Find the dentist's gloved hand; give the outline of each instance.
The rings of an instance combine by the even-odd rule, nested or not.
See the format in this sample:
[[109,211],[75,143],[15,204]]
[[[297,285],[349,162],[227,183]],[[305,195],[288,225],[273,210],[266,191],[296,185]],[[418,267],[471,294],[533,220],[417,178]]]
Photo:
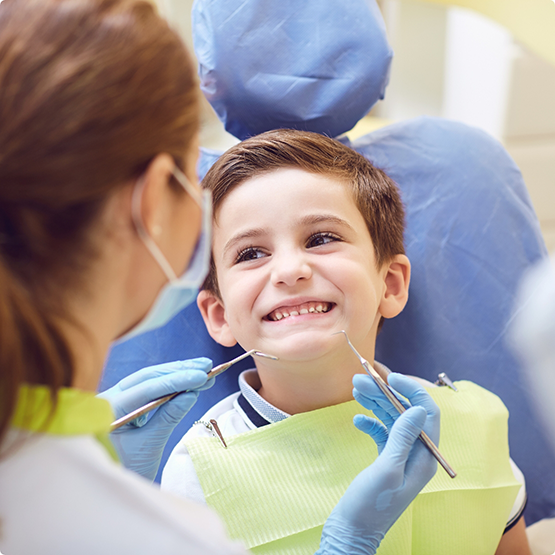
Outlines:
[[372,378],[366,375],[356,375],[353,379],[355,400],[371,411],[383,422],[363,415],[355,415],[354,422],[357,428],[368,434],[375,440],[380,454],[374,463],[360,473],[353,481],[330,515],[324,526],[318,555],[355,554],[373,555],[387,532],[420,491],[436,473],[437,461],[417,438],[423,429],[435,444],[439,443],[440,410],[426,391],[415,380],[399,374],[388,375],[388,384],[409,400],[412,406],[401,416],[379,389]]
[[150,480],[155,478],[164,448],[172,431],[193,406],[198,396],[198,391],[207,389],[213,385],[214,379],[208,380],[206,375],[212,367],[212,361],[207,358],[199,358],[190,360],[170,362],[145,368],[128,376],[98,396],[109,401],[117,419],[153,400],[178,391],[187,391],[164,404],[151,413],[140,417],[111,433],[110,437],[123,465]]

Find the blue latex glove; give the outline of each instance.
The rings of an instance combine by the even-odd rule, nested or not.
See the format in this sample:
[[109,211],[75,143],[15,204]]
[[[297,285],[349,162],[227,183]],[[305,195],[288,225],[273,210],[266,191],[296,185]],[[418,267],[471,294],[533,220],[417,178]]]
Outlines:
[[206,374],[212,367],[212,361],[207,358],[199,358],[190,360],[170,362],[145,368],[128,376],[98,396],[109,401],[117,419],[153,400],[178,391],[187,391],[164,404],[154,411],[138,418],[111,433],[110,438],[122,462],[126,467],[151,480],[156,476],[163,450],[172,431],[192,407],[198,396],[198,391],[206,389],[213,385],[215,379],[207,380]]
[[372,378],[366,375],[356,375],[353,379],[354,386],[353,395],[358,402],[372,411],[381,421],[362,415],[355,416],[354,423],[358,429],[370,435],[377,444],[379,455],[375,462],[359,474],[353,481],[325,523],[318,555],[354,554],[374,555],[386,533],[421,490],[436,473],[437,461],[417,438],[421,431],[425,431],[437,446],[439,440],[440,410],[427,392],[415,380],[399,374],[389,374],[388,379],[389,384],[408,399],[413,406],[401,416],[378,388]]

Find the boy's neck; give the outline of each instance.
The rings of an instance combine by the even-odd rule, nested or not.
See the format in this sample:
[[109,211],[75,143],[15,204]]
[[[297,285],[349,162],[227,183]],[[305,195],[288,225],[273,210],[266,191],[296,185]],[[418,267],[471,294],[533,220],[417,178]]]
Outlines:
[[323,364],[318,365],[310,364],[299,364],[277,368],[267,368],[257,360],[257,368],[261,386],[258,391],[259,395],[272,405],[289,414],[295,414],[335,405],[353,400],[352,391],[352,379],[355,374],[364,373],[362,366],[350,357],[348,362],[338,362],[331,366]]

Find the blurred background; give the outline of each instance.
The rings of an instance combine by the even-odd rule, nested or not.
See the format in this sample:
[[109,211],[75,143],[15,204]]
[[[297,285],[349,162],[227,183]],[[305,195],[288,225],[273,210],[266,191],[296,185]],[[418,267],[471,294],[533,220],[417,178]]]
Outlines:
[[[381,125],[422,115],[438,116],[460,121],[484,129],[503,143],[523,173],[549,250],[555,250],[555,56],[552,63],[521,44],[506,27],[476,11],[434,2],[423,2],[412,0],[378,0],[386,23],[389,39],[395,54],[385,99],[377,104],[372,111],[349,135],[357,137]],[[157,0],[160,10],[180,32],[192,50],[191,15],[192,0]],[[206,101],[202,133],[202,146],[223,151],[237,141],[227,133]],[[554,0],[543,0],[547,5]]]
[[[500,141],[506,148],[521,170],[530,193],[548,249],[555,252],[555,39],[555,0],[549,0],[486,0],[432,0],[425,2],[414,0],[377,0],[384,17],[390,43],[394,51],[390,82],[385,97],[348,135],[355,138],[389,123],[424,115],[448,118],[481,128]],[[181,34],[193,53],[191,11],[193,0],[156,0],[160,10]],[[236,143],[238,139],[226,133],[209,104],[204,101],[201,146],[221,151]],[[552,555],[555,549],[555,524],[554,520],[539,522],[528,529],[533,555]],[[541,13],[554,13],[546,32],[546,22],[541,20]],[[476,9],[464,9],[460,4],[466,4]]]

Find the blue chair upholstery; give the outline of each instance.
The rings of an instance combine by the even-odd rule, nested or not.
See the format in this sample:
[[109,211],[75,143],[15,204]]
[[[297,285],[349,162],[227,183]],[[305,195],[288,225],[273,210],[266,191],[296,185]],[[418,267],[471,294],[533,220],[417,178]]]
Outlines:
[[[517,361],[505,342],[505,333],[514,310],[516,288],[525,269],[547,254],[521,173],[500,144],[484,133],[464,125],[435,118],[421,118],[384,127],[353,142],[352,146],[398,182],[407,211],[406,247],[413,269],[408,306],[399,317],[387,322],[378,338],[377,359],[397,371],[435,380],[439,372],[446,372],[452,380],[470,379],[499,395],[510,410],[510,454],[526,476],[529,502],[525,515],[528,524],[555,515],[555,459],[546,443],[546,432],[532,410],[532,400]],[[346,132],[379,99],[388,80],[390,49],[384,46],[383,23],[373,0],[348,0],[340,3],[322,0],[286,1],[196,0],[194,16],[195,47],[201,70],[202,86],[227,128],[241,138],[273,128],[291,127],[337,135]],[[241,349],[224,349],[209,338],[196,307],[189,307],[162,329],[151,332],[114,347],[107,362],[101,388],[107,388],[126,375],[150,364],[208,355],[216,364],[234,357]],[[217,379],[215,387],[204,393],[170,439],[163,461],[188,427],[216,401],[237,390],[237,373],[253,363],[248,359]],[[219,154],[203,150],[198,168],[201,178]]]

